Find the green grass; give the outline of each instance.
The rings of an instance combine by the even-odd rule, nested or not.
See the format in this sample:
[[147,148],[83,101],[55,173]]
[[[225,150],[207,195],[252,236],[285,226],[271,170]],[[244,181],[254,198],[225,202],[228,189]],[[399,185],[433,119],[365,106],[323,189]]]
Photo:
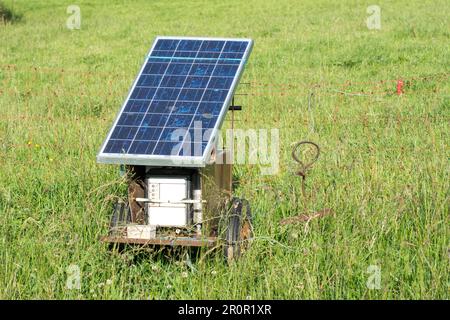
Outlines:
[[[365,24],[367,7],[373,1],[191,1],[76,1],[81,9],[81,29],[70,31],[65,26],[69,1],[4,0],[4,5],[21,13],[24,20],[0,25],[0,299],[138,298],[277,299],[448,299],[449,267],[449,136],[450,104],[448,75],[450,66],[448,1],[377,1],[381,8],[382,30],[368,30]],[[134,260],[131,253],[113,254],[97,238],[106,234],[112,201],[126,193],[116,166],[96,164],[95,156],[153,40],[156,35],[250,37],[255,40],[255,46],[241,82],[288,84],[297,86],[281,97],[278,90],[240,85],[239,92],[254,92],[252,96],[238,96],[237,102],[245,107],[237,116],[239,128],[278,128],[280,132],[280,172],[271,176],[261,176],[258,166],[236,165],[233,173],[241,181],[235,193],[250,199],[255,217],[256,238],[247,254],[237,263],[229,267],[222,262],[220,255],[213,255],[194,262],[192,268],[179,257],[144,256]],[[307,211],[332,208],[335,215],[296,225],[280,226],[280,220],[303,212],[299,178],[294,175],[297,169],[290,156],[292,142],[310,138],[322,147],[322,155],[308,175],[307,189],[311,196]],[[343,88],[349,92],[367,92],[379,80],[423,77],[438,74],[442,76],[408,82],[403,96],[384,94],[361,96],[340,95],[335,92],[346,81],[362,83]],[[67,269],[73,263],[81,269],[81,290],[66,290]],[[366,285],[369,265],[381,266],[381,289],[371,291]],[[382,84],[382,93],[395,92],[395,81]],[[316,100],[309,114],[307,95],[315,91]],[[311,89],[311,83],[321,83],[323,87]]]
[[7,23],[14,23],[19,22],[22,18],[23,17],[21,13],[16,12],[14,9],[14,3],[11,3],[11,6],[5,5],[4,1],[0,1],[0,23],[4,24]]

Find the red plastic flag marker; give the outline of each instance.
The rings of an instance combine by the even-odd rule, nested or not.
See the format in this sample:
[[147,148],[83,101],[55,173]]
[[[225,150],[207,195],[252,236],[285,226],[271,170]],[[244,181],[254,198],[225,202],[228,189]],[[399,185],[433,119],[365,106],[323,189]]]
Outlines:
[[402,95],[403,93],[403,87],[404,83],[403,81],[399,79],[397,82],[397,93],[398,95]]

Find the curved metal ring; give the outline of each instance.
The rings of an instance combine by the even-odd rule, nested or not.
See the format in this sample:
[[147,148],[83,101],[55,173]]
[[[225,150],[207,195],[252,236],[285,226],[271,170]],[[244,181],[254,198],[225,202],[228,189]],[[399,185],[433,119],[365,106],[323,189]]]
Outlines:
[[[310,166],[316,162],[319,157],[320,153],[320,147],[315,143],[311,141],[298,141],[294,146],[292,152],[292,158],[298,163],[302,166],[302,171],[305,172]],[[297,155],[297,151],[302,145],[306,145],[307,144],[314,146],[316,150],[316,154],[313,160],[306,164],[306,165],[299,159]]]

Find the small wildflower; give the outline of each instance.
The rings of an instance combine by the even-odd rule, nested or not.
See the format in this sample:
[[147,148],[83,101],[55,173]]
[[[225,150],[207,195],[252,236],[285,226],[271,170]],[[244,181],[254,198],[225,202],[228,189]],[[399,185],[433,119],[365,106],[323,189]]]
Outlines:
[[246,300],[251,300],[252,298],[249,294],[247,297],[246,295]]
[[216,270],[212,270],[211,273],[213,275],[217,275],[217,271]]
[[110,285],[114,282],[110,279],[107,279],[106,281],[106,285]]
[[30,141],[27,142],[29,143],[27,143],[29,147],[32,143],[31,139]]
[[49,158],[49,162],[53,162],[53,158]]
[[183,278],[187,278],[188,276],[188,272],[185,271],[181,273],[181,275]]
[[156,265],[152,265],[151,267],[152,271],[157,271],[158,270],[158,266]]
[[102,282],[98,284],[98,287],[103,287],[105,284]]
[[171,289],[172,287],[169,283],[166,287],[167,289]]
[[36,149],[37,148],[40,148],[40,145],[39,144],[35,144]]

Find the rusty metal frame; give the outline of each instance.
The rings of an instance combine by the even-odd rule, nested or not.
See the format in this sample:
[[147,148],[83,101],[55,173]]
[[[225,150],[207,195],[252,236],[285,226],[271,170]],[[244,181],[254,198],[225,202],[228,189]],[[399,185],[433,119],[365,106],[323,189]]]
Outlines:
[[[232,166],[227,160],[231,159],[230,151],[224,150],[217,151],[217,156],[224,160],[220,163],[216,162],[199,169],[200,172],[203,198],[206,202],[203,207],[205,214],[204,218],[208,221],[204,226],[205,235],[201,236],[190,236],[182,235],[178,236],[170,235],[163,235],[152,239],[130,238],[120,234],[119,229],[123,231],[127,224],[122,225],[115,233],[108,236],[101,237],[101,242],[124,244],[150,246],[150,245],[171,246],[208,247],[212,247],[216,246],[219,240],[217,231],[218,225],[218,218],[211,218],[212,215],[217,216],[217,212],[222,212],[227,199],[231,199],[232,185]],[[130,175],[128,191],[128,200],[131,211],[132,221],[138,225],[145,224],[142,208],[136,203],[135,198],[144,195],[145,191],[139,182],[145,174],[145,170],[141,167],[129,166],[128,168]]]
[[217,243],[217,237],[198,238],[190,237],[160,237],[152,239],[137,239],[122,237],[107,236],[101,238],[101,241],[104,242],[122,244],[152,245],[173,246],[179,246],[202,247],[214,247]]

